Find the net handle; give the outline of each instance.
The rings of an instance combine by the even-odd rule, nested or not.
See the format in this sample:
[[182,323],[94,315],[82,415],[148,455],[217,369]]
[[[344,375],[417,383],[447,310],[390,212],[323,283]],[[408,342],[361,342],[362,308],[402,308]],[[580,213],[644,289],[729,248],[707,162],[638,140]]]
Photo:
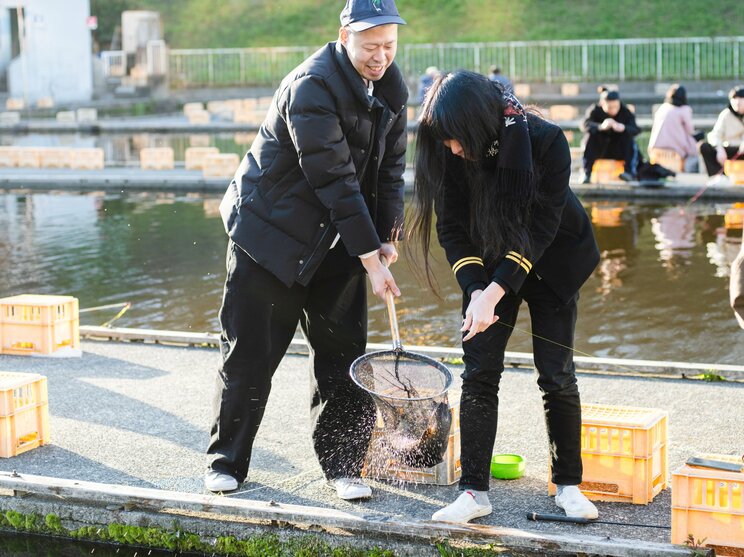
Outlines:
[[[402,351],[402,344],[400,338],[400,334],[395,305],[394,295],[391,289],[387,288],[385,293],[385,297],[390,326],[393,342],[393,349],[397,351]],[[382,257],[382,261],[385,267],[389,267],[389,262],[386,257]]]

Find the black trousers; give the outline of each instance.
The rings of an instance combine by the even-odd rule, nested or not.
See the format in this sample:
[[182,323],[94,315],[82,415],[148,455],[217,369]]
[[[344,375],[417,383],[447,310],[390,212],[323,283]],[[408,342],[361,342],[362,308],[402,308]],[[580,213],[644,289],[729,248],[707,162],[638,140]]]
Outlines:
[[618,134],[620,133],[599,132],[594,134],[588,134],[584,142],[583,163],[584,171],[587,176],[591,175],[592,168],[596,160],[601,159],[624,160],[625,171],[635,176],[637,175],[638,157],[638,150],[637,145],[633,137],[626,133]]
[[[716,148],[707,142],[700,143],[700,152],[705,164],[709,176],[713,176],[722,172],[723,168],[716,159]],[[738,153],[738,147],[724,147],[726,153],[727,159],[730,159]]]
[[[463,344],[465,369],[462,375],[463,382],[460,411],[461,429],[461,457],[462,473],[459,489],[489,490],[490,462],[497,430],[500,379],[504,368],[504,353],[523,298],[528,304],[534,336],[533,345],[535,365],[538,373],[538,384],[542,393],[544,413],[549,440],[553,482],[562,485],[579,485],[582,477],[582,465],[580,452],[581,410],[572,351],[568,347],[572,347],[577,312],[575,299],[566,305],[540,280],[530,273],[518,294],[508,293],[495,308],[500,320]],[[462,307],[467,308],[469,300],[465,295]]]
[[357,258],[351,258],[341,244],[332,249],[307,287],[296,284],[288,288],[231,241],[227,253],[227,275],[222,306],[220,311],[222,364],[217,375],[211,438],[207,451],[211,469],[228,474],[243,482],[248,471],[253,443],[263,416],[270,390],[272,377],[287,349],[299,322],[310,347],[312,439],[316,455],[327,478],[359,477],[375,420],[375,407],[371,398],[350,380],[350,363],[365,352],[367,328],[366,276]]

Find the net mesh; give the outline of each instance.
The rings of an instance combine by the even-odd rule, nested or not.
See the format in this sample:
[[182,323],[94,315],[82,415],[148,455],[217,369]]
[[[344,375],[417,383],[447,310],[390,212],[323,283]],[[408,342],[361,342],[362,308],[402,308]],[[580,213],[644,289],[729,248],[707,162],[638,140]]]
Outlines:
[[382,465],[389,457],[413,467],[430,467],[442,461],[442,456],[447,447],[451,420],[447,395],[447,391],[452,381],[451,373],[443,364],[427,357],[399,350],[370,353],[352,363],[351,374],[355,382],[370,393],[378,409],[378,422],[380,426],[373,437],[370,448],[379,457],[374,460]]

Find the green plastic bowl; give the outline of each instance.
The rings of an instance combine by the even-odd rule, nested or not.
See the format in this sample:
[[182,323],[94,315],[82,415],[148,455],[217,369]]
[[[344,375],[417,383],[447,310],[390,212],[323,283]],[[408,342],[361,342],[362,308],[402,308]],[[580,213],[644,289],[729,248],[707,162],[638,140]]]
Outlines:
[[522,456],[514,454],[497,454],[492,457],[490,467],[492,477],[499,479],[517,479],[523,476],[525,468],[525,461]]

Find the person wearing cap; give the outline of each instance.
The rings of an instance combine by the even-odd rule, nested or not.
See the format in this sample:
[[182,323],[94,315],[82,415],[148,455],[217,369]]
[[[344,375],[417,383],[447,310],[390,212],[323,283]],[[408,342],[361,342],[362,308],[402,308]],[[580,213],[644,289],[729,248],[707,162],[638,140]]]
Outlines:
[[584,133],[583,144],[583,161],[584,175],[582,183],[590,183],[593,164],[599,159],[624,160],[624,171],[619,177],[625,181],[636,180],[638,163],[638,148],[634,138],[641,132],[636,123],[634,114],[620,99],[618,91],[609,89],[603,85],[599,87],[600,97],[599,102],[589,107],[581,124],[581,128]]
[[385,262],[394,264],[398,256],[395,245],[402,226],[408,92],[401,72],[393,62],[396,53],[398,25],[404,25],[393,0],[346,0],[338,38],[317,51],[284,78],[274,96],[264,123],[227,189],[220,210],[229,239],[226,280],[220,316],[222,361],[217,376],[205,486],[210,491],[234,491],[247,476],[253,443],[265,409],[273,375],[300,324],[310,350],[312,439],[314,450],[329,484],[343,500],[369,497],[372,490],[359,479],[375,419],[374,402],[349,378],[350,363],[365,352],[367,331],[365,270],[375,294],[384,298],[386,290],[401,294]]
[[729,102],[727,107],[720,113],[712,130],[708,135],[708,141],[701,144],[700,152],[705,164],[709,176],[722,175],[724,165],[726,160],[743,158],[744,150],[744,86],[733,87],[729,94]]

